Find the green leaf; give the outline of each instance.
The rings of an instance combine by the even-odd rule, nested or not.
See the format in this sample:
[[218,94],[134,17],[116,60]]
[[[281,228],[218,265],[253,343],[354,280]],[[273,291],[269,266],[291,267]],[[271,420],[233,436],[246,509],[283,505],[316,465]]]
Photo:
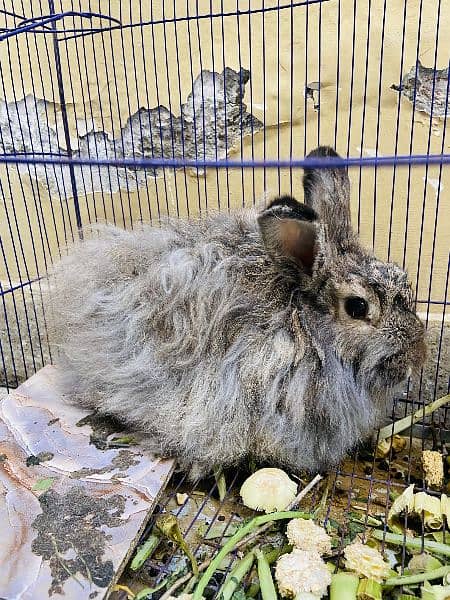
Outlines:
[[34,485],[32,489],[38,491],[46,491],[51,488],[56,478],[45,478],[38,480]]
[[327,521],[327,527],[328,525],[332,528],[338,530],[340,526],[338,522],[333,519],[329,518]]
[[359,533],[363,533],[366,529],[365,525],[352,521],[348,523],[348,533],[351,539],[354,539],[357,535]]

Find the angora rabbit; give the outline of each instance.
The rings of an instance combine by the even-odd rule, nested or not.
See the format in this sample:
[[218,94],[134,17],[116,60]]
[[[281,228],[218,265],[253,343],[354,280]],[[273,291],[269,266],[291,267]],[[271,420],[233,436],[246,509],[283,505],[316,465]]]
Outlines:
[[[52,277],[52,335],[59,354],[56,360],[66,394],[84,406],[116,418],[143,435],[149,448],[160,455],[176,457],[181,468],[189,471],[192,479],[208,474],[215,468],[236,465],[246,457],[299,470],[322,471],[336,464],[356,443],[370,436],[384,417],[396,387],[423,364],[426,352],[423,326],[415,314],[411,289],[404,271],[394,264],[382,262],[362,248],[350,223],[348,174],[343,168],[307,169],[304,175],[304,205],[288,195],[276,199],[259,215],[252,209],[234,214],[219,214],[204,220],[171,222],[161,228],[144,227],[137,231],[126,231],[112,226],[101,228],[93,237],[79,244],[57,266]],[[321,157],[338,156],[330,147],[320,147],[308,156]]]

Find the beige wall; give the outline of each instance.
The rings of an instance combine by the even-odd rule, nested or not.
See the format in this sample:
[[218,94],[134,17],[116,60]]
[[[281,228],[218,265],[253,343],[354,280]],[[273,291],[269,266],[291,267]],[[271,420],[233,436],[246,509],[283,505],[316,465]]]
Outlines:
[[[288,158],[290,152],[300,158],[317,144],[320,118],[320,142],[334,145],[337,91],[339,96],[337,150],[343,154],[371,156],[377,147],[379,154],[393,154],[398,130],[398,154],[409,154],[411,135],[413,153],[442,152],[443,125],[418,112],[412,120],[411,104],[403,97],[400,102],[400,117],[397,121],[399,96],[389,88],[416,63],[420,0],[407,0],[403,69],[401,73],[403,0],[372,0],[368,33],[368,2],[357,1],[355,44],[353,49],[353,1],[341,1],[340,37],[338,42],[338,0],[331,0],[320,5],[303,6],[248,16],[205,19],[198,21],[180,21],[174,24],[130,28],[59,43],[73,146],[77,146],[77,126],[79,135],[94,127],[118,137],[129,116],[140,108],[171,104],[172,112],[179,115],[180,97],[184,102],[192,87],[191,68],[195,79],[202,69],[221,71],[225,65],[239,71],[240,66],[251,70],[251,83],[247,84],[245,100],[249,111],[266,124],[266,130],[244,139],[243,148],[236,148],[232,157]],[[387,259],[392,198],[391,258],[407,266],[414,286],[418,280],[418,299],[426,300],[431,285],[431,300],[444,301],[450,230],[450,167],[442,168],[440,206],[437,212],[439,167],[400,168],[396,169],[393,187],[393,168],[379,169],[351,170],[354,223],[357,219],[360,194],[361,237],[369,247],[373,242],[378,256]],[[134,192],[98,193],[80,199],[83,219],[87,220],[87,207],[97,207],[99,216],[112,217],[112,206],[120,223],[123,205],[126,222],[140,217],[139,204],[144,219],[157,215],[157,196],[165,213],[166,195],[170,214],[176,214],[177,197],[181,212],[195,213],[199,204],[204,208],[249,205],[281,190],[301,197],[301,171],[267,171],[265,184],[263,170],[210,171],[205,178],[198,179],[193,173],[170,172]],[[69,216],[74,221],[72,201],[49,195],[43,182],[36,183],[33,169],[1,168],[0,231],[12,280],[25,279],[44,269],[44,257],[57,256],[56,245],[70,238]],[[48,113],[49,125],[63,134],[51,35],[23,35],[0,44],[1,96],[10,103],[30,94],[54,103]],[[113,5],[112,15],[125,23],[159,19],[162,15],[163,0],[142,3],[136,0],[105,3],[80,0],[82,9]],[[419,58],[425,66],[433,66],[436,42],[438,0],[425,0],[420,31]],[[442,0],[437,55],[437,68],[446,67],[450,56],[449,16],[450,0]],[[316,112],[310,100],[305,114],[304,86],[321,79],[320,113]],[[186,13],[186,2],[165,1],[164,16],[171,19],[175,3],[178,17]],[[380,84],[380,57],[384,3],[386,7],[382,75]],[[40,1],[32,0],[26,16],[42,14]],[[261,0],[241,0],[238,8],[261,8]],[[8,288],[6,270],[0,258],[0,277]],[[352,59],[355,59],[351,112],[350,105]],[[18,11],[18,2],[11,0],[3,8]],[[72,1],[55,2],[67,10],[72,9]],[[83,20],[83,26],[100,25],[100,20]],[[210,2],[200,1],[200,12],[207,12]],[[220,12],[220,1],[211,2],[213,13]],[[234,11],[236,3],[223,1],[226,10]],[[340,58],[339,86],[336,75],[338,54]],[[277,6],[273,0],[265,0],[264,7]],[[448,152],[450,140],[447,134],[443,152]],[[432,310],[442,315],[442,306],[433,305]],[[178,79],[176,41],[181,72]],[[197,3],[188,0],[191,15]],[[65,25],[70,28],[75,21],[66,18]],[[45,235],[41,235],[43,221],[47,224]],[[9,16],[5,24],[10,27],[14,21]],[[17,251],[17,262],[13,250],[13,241]]]

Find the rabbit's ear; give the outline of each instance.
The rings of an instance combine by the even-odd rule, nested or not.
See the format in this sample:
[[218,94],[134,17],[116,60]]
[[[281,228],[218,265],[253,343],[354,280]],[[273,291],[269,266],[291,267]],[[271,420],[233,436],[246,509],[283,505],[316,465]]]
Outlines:
[[[328,239],[342,248],[346,247],[354,235],[350,221],[350,184],[346,168],[338,167],[328,168],[305,168],[303,177],[304,195],[304,200],[307,205],[315,210],[321,222],[326,226]],[[324,159],[335,158],[341,158],[332,148],[323,146],[311,152],[307,157]]]
[[293,197],[283,196],[273,201],[259,216],[258,221],[261,233],[267,252],[275,262],[281,266],[298,268],[307,275],[311,275],[317,251],[317,227],[315,223],[317,216],[314,210],[307,206],[298,202]]

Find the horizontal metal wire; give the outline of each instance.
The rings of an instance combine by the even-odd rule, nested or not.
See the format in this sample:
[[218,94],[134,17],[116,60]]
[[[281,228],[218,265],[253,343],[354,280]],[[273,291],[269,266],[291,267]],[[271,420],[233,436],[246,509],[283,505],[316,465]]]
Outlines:
[[438,154],[395,155],[368,157],[349,157],[311,158],[272,160],[258,160],[244,159],[240,160],[218,159],[182,159],[160,158],[83,158],[75,156],[55,155],[51,156],[37,155],[29,156],[21,154],[1,154],[0,163],[11,164],[93,166],[151,169],[160,168],[199,168],[224,168],[228,169],[257,168],[269,168],[273,169],[292,168],[322,168],[326,169],[348,167],[376,167],[399,166],[437,165],[450,164],[450,154]]

